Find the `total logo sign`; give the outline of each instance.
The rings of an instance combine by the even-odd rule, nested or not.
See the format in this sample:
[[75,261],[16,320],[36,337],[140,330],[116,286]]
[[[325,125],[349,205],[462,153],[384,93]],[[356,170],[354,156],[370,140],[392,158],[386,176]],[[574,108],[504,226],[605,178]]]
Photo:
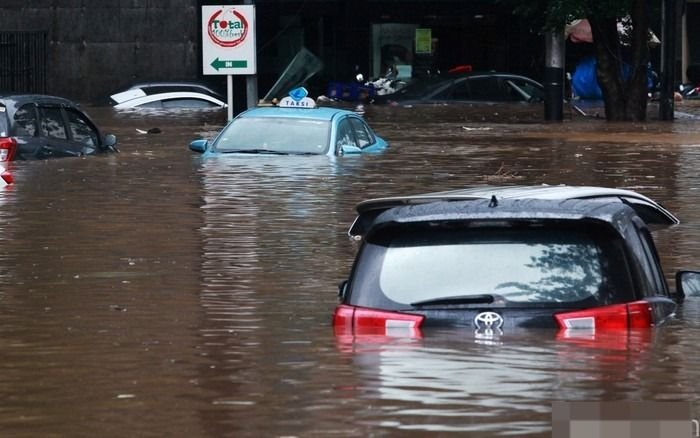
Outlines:
[[203,58],[203,74],[249,75],[256,73],[255,15],[255,5],[229,5],[227,6],[202,6],[202,36]]
[[218,10],[210,17],[207,25],[208,35],[214,43],[222,47],[234,47],[244,42],[248,32],[249,25],[244,15],[232,8],[227,10]]

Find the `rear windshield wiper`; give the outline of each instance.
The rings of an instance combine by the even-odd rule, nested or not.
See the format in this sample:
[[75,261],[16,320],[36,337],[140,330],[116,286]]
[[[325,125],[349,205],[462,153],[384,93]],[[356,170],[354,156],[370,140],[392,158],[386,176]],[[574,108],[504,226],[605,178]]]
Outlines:
[[504,299],[498,295],[488,294],[475,294],[473,295],[469,295],[445,297],[431,299],[410,303],[412,306],[417,307],[437,305],[446,305],[469,304],[493,304],[496,300],[500,301],[504,301]]

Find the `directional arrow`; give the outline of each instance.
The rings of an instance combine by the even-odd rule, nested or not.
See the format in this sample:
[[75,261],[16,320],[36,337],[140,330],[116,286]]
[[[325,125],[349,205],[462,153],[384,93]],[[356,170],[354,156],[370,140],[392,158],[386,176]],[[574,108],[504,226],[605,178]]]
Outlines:
[[217,57],[210,65],[217,71],[222,68],[247,68],[248,62],[245,60],[221,60]]

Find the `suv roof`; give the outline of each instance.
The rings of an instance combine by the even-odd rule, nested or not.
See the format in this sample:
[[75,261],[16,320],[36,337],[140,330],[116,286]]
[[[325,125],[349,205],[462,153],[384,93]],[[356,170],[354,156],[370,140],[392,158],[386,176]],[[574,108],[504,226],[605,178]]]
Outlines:
[[12,106],[20,106],[26,103],[34,102],[69,106],[76,107],[80,106],[77,103],[65,98],[56,96],[37,94],[0,94],[0,101],[5,105],[12,104]]
[[[507,209],[499,208],[498,215],[538,217],[542,218],[546,215],[550,218],[572,216],[587,216],[600,218],[613,213],[612,207],[602,208],[600,201],[629,205],[648,226],[658,228],[678,224],[679,220],[661,205],[645,196],[630,190],[585,186],[556,186],[543,185],[539,186],[486,186],[417,195],[380,198],[364,201],[358,204],[356,208],[358,215],[347,233],[352,237],[360,237],[365,234],[383,212],[394,207],[417,205],[442,201],[444,205],[430,207],[431,214],[438,214],[442,211],[449,216],[456,212],[449,213],[449,202],[456,201],[494,200],[498,202],[505,200],[529,200],[531,202],[509,203]],[[562,201],[559,203],[537,203],[533,200]],[[485,210],[482,214],[494,217],[494,210]],[[563,202],[570,200],[589,201],[587,202]]]

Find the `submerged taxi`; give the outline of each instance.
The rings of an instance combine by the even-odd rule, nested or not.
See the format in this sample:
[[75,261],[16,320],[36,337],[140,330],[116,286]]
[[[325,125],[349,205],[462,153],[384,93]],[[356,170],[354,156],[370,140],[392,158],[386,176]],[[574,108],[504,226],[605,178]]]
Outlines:
[[313,99],[309,98],[304,88],[299,88],[291,91],[290,95],[281,100],[278,106],[253,108],[243,112],[232,120],[211,140],[201,139],[193,141],[189,146],[191,150],[209,156],[232,154],[316,155],[339,156],[347,154],[372,153],[382,151],[388,147],[387,142],[375,133],[360,115],[354,112],[338,108],[318,107]]

